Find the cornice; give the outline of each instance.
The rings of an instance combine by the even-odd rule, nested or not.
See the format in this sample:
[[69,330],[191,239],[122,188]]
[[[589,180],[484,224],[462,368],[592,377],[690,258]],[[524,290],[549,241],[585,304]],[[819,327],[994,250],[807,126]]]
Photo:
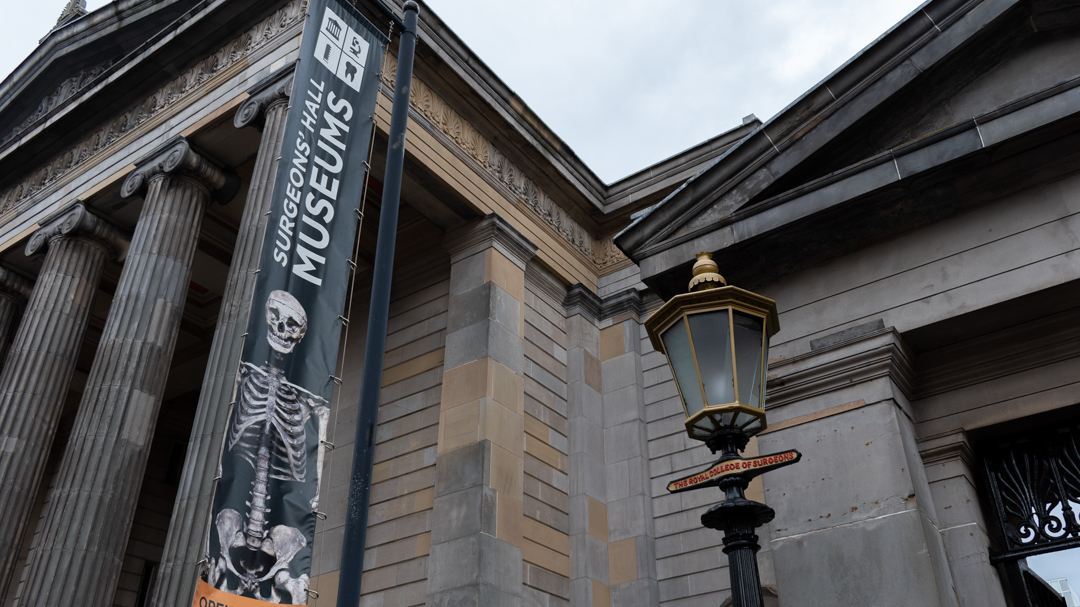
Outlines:
[[861,383],[881,378],[890,378],[907,399],[911,399],[915,378],[914,357],[897,331],[890,327],[791,358],[769,362],[766,409],[773,409]]
[[266,112],[273,104],[287,102],[292,93],[296,64],[292,63],[272,74],[252,87],[248,90],[249,98],[240,105],[234,117],[234,127],[241,128],[251,125],[261,131],[265,123]]
[[126,178],[121,188],[120,195],[125,198],[144,194],[151,181],[159,176],[174,175],[187,177],[203,185],[209,190],[216,200],[224,204],[230,201],[238,193],[240,182],[239,177],[233,172],[221,168],[194,150],[184,137],[177,136],[136,163],[136,167]]
[[603,301],[597,294],[581,283],[577,283],[571,286],[568,290],[562,304],[568,318],[580,314],[595,324],[600,321]]
[[971,444],[966,432],[962,430],[951,432],[923,438],[918,440],[918,449],[925,465],[929,466],[933,464],[959,459],[965,463],[969,470],[974,469],[975,457]]
[[83,238],[101,245],[107,250],[112,258],[121,261],[125,258],[130,242],[130,236],[105,220],[92,213],[81,202],[77,202],[44,220],[41,228],[32,235],[25,248],[25,255],[31,256],[41,253],[55,241],[65,238]]
[[635,315],[640,319],[646,316],[646,308],[642,294],[642,292],[634,288],[630,288],[603,298],[600,316],[601,320],[615,317],[626,312],[630,312]]
[[527,264],[525,271],[525,285],[539,297],[543,298],[549,305],[557,310],[561,307],[567,294],[567,287],[555,276],[534,259]]
[[451,264],[489,248],[495,248],[516,264],[524,271],[528,262],[536,255],[537,247],[497,214],[490,214],[477,221],[448,233],[442,237],[442,246],[451,256]]

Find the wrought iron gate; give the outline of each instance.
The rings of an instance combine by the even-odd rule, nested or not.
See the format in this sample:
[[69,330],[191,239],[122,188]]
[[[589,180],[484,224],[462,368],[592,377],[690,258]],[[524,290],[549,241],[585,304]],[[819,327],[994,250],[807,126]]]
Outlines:
[[991,532],[995,545],[990,560],[1004,570],[1006,584],[1014,602],[1020,607],[1064,607],[1065,601],[1027,568],[1022,558],[1080,546],[1080,424],[1073,422],[1068,424],[1056,423],[1032,431],[995,441],[983,451],[984,472],[992,510]]

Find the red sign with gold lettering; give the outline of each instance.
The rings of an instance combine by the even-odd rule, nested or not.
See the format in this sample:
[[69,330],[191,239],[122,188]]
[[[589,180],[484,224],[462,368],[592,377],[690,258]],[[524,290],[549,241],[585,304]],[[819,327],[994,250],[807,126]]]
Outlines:
[[770,470],[792,464],[801,459],[801,455],[796,449],[770,455],[746,459],[741,458],[724,460],[699,473],[670,482],[667,487],[669,492],[677,492],[714,485],[725,477],[737,474],[752,478]]

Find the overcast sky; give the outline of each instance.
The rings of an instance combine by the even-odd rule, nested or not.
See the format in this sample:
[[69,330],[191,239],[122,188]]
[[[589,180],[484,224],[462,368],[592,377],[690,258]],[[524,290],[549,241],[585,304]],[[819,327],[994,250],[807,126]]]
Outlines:
[[[755,2],[728,0],[427,0],[430,7],[607,183],[618,179],[740,124],[743,117],[753,113],[763,120],[771,117],[920,5],[917,0],[759,0]],[[0,74],[8,75],[55,23],[67,0],[1,0],[4,32],[0,39]],[[88,0],[91,11],[107,4],[105,0]]]

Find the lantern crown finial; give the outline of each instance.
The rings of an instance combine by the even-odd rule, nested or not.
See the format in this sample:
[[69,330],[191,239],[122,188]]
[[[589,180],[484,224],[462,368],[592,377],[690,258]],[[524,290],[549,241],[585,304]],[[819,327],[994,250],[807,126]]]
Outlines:
[[715,261],[713,261],[709,252],[701,252],[696,255],[697,260],[692,269],[693,277],[689,284],[689,291],[693,292],[717,288],[727,284],[725,279],[718,273],[719,268]]

